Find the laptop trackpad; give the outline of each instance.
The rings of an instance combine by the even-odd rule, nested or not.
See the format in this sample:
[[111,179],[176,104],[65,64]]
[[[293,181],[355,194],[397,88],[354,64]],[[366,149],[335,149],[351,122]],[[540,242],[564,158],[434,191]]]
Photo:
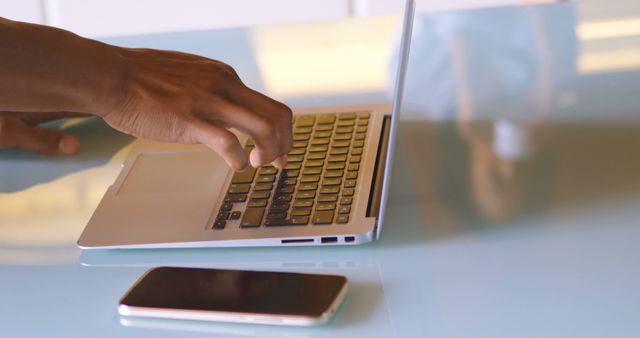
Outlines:
[[216,181],[221,179],[229,168],[221,158],[211,151],[202,151],[182,152],[141,153],[136,159],[125,180],[116,195],[149,194],[210,192],[213,187],[217,186]]

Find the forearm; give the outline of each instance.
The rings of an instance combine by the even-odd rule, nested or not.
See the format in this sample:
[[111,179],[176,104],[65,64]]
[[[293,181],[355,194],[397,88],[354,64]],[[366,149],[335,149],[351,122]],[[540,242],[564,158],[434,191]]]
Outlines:
[[106,107],[113,98],[113,91],[117,88],[121,75],[118,70],[115,47],[80,37],[70,32],[50,27],[16,22],[0,18],[0,111],[23,112],[83,112],[99,115],[111,107]]

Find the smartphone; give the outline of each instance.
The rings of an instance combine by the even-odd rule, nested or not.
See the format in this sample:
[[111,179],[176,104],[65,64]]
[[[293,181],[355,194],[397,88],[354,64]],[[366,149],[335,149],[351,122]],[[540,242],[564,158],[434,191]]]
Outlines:
[[347,280],[345,276],[313,274],[192,268],[172,267],[159,267],[147,271],[127,292],[119,302],[119,313],[123,316],[247,323],[282,325],[307,326],[325,323],[331,318],[345,297],[347,290]]

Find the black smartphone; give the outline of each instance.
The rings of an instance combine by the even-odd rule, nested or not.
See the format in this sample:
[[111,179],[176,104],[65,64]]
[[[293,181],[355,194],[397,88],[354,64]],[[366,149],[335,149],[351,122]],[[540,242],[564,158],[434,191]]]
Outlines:
[[314,274],[194,268],[170,267],[159,267],[148,271],[128,290],[119,303],[119,313],[124,316],[147,317],[194,320],[305,326],[321,324],[329,320],[342,302],[347,292],[347,279],[343,276]]

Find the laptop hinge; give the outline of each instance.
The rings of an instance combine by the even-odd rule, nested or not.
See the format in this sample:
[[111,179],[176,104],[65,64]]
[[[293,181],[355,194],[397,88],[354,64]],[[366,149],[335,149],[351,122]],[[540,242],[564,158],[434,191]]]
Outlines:
[[372,186],[371,186],[369,198],[366,215],[368,217],[376,217],[379,215],[381,202],[385,168],[385,161],[387,157],[389,133],[390,135],[391,116],[385,116],[383,120],[381,139],[380,139],[377,152],[376,163],[374,168]]

